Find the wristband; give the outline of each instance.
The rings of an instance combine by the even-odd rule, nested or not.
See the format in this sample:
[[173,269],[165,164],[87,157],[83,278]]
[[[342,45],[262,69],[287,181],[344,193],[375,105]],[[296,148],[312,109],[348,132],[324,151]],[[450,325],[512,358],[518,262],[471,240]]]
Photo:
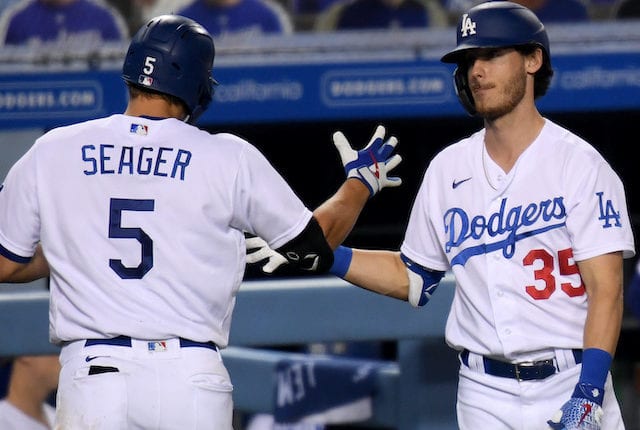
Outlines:
[[588,348],[583,351],[582,360],[582,366],[579,383],[585,383],[597,387],[603,388],[612,362],[612,356],[606,351],[596,348]]
[[330,273],[335,275],[341,278],[345,277],[349,269],[351,262],[353,253],[352,249],[344,246],[340,246],[334,250],[334,260],[333,264],[329,270]]

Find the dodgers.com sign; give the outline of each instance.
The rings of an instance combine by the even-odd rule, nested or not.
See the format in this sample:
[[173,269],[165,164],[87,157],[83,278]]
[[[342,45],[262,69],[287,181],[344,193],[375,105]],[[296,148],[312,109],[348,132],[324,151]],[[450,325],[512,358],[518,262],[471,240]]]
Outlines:
[[103,103],[103,93],[101,83],[93,80],[72,82],[66,81],[26,81],[0,83],[0,115],[5,119],[31,119],[66,116],[89,116],[98,114],[102,111]]
[[22,74],[0,74],[0,128],[9,129],[36,127],[44,129],[100,117],[123,111],[126,105],[126,90],[119,73],[115,71],[105,71],[31,72]]
[[322,78],[321,93],[322,100],[327,107],[405,104],[437,104],[445,102],[449,98],[451,76],[447,69],[439,68],[403,67],[405,68],[385,68],[379,69],[373,68],[356,70],[350,69],[328,71]]

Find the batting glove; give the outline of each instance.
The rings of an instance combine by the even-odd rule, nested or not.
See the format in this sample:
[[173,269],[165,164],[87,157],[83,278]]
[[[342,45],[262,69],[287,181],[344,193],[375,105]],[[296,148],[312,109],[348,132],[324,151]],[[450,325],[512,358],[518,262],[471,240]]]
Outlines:
[[604,389],[585,383],[578,383],[569,401],[564,404],[551,420],[547,421],[550,429],[555,430],[601,430],[601,420],[604,412],[601,406],[604,395]]
[[246,263],[253,264],[264,260],[268,260],[261,268],[264,273],[271,274],[281,266],[288,264],[287,259],[283,256],[269,247],[265,241],[259,237],[255,236],[250,236],[245,239],[247,252],[246,259]]
[[387,177],[387,173],[397,166],[402,160],[401,156],[397,154],[390,156],[395,148],[397,141],[396,137],[391,137],[384,142],[385,130],[384,126],[378,126],[373,136],[366,147],[359,151],[354,150],[342,132],[338,131],[333,136],[334,144],[338,150],[346,173],[348,178],[356,178],[363,182],[368,189],[372,198],[377,192],[386,187],[395,187],[400,185],[402,181],[399,177]]

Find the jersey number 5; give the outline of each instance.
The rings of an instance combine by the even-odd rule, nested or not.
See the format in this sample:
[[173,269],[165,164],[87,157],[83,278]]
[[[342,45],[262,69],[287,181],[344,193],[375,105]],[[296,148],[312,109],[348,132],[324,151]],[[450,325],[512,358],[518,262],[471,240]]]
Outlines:
[[[544,282],[544,289],[539,289],[532,285],[525,286],[527,292],[533,299],[540,300],[548,299],[553,294],[556,289],[556,280],[553,274],[554,268],[554,258],[548,251],[541,249],[531,250],[524,258],[522,263],[526,266],[531,266],[537,261],[542,262],[542,268],[534,270],[534,276],[536,280],[540,280]],[[581,284],[577,287],[568,282],[561,283],[561,288],[564,293],[571,297],[581,296],[585,293],[585,289],[582,279],[579,275],[579,270],[577,265],[573,260],[572,248],[562,250],[558,251],[558,262],[560,275],[567,276],[577,274]]]
[[110,202],[109,229],[109,238],[124,239],[136,239],[141,245],[141,261],[139,265],[135,267],[127,267],[122,264],[122,260],[114,259],[109,259],[109,265],[114,272],[122,279],[141,279],[153,266],[153,240],[140,228],[122,227],[121,223],[122,215],[122,211],[154,211],[154,200],[119,199],[111,197]]

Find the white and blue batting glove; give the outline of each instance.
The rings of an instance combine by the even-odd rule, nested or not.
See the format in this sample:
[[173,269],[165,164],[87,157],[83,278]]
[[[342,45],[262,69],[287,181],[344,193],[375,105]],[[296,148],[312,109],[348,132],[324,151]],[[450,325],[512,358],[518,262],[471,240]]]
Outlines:
[[262,238],[255,236],[245,238],[246,246],[246,262],[249,264],[253,264],[265,260],[267,260],[261,269],[264,273],[271,274],[281,266],[288,264],[287,260],[285,257],[269,247],[267,243]]
[[398,177],[388,177],[387,174],[401,162],[402,158],[399,154],[391,155],[397,143],[397,139],[393,136],[384,142],[385,130],[384,126],[378,126],[373,136],[366,147],[358,151],[354,150],[342,132],[338,131],[333,136],[334,144],[339,152],[347,177],[359,179],[369,190],[371,198],[384,187],[395,187],[401,185],[402,180]]
[[604,395],[604,389],[585,383],[578,383],[569,401],[566,402],[551,420],[547,421],[550,430],[601,430],[601,420],[604,412],[601,406]]

